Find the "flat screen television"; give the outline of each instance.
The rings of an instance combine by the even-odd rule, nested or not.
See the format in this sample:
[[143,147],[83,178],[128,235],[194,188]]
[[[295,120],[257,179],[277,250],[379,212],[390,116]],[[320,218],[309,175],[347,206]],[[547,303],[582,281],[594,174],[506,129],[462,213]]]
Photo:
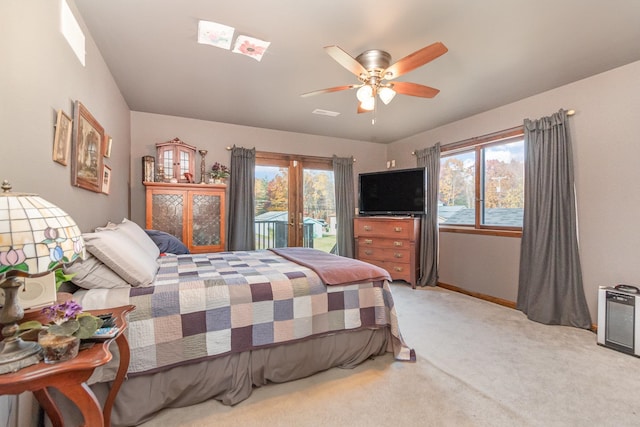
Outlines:
[[425,197],[426,185],[426,174],[425,167],[417,168],[393,170],[359,174],[359,215],[415,215],[424,214],[426,209]]

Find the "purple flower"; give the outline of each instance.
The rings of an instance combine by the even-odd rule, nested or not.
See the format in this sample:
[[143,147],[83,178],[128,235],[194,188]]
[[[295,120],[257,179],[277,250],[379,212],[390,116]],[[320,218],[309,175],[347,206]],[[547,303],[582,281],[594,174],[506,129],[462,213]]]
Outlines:
[[59,325],[69,320],[76,318],[76,316],[82,312],[82,307],[78,303],[73,300],[68,300],[63,303],[50,306],[42,309],[42,313],[46,315],[49,319],[49,320],[58,325]]
[[230,169],[226,166],[218,162],[215,162],[212,166],[210,174],[214,177],[217,178],[224,178],[228,177],[230,173]]

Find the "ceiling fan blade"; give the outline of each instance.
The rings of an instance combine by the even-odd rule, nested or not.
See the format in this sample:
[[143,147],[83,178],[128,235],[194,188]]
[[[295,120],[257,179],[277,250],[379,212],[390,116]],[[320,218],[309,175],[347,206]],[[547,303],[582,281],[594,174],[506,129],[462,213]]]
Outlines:
[[353,85],[348,85],[340,86],[318,90],[306,93],[299,95],[302,97],[306,97],[321,94],[335,92],[344,90],[348,90],[356,88],[362,86],[361,84],[351,84]]
[[368,71],[354,58],[346,52],[336,45],[327,46],[323,49],[337,62],[352,73],[358,77],[362,74],[368,77]]
[[383,75],[385,79],[390,80],[396,78],[413,70],[437,58],[447,52],[448,50],[444,44],[440,42],[436,42],[417,51],[401,59],[393,64],[384,71]]
[[400,94],[413,96],[427,98],[432,98],[436,96],[439,92],[439,90],[434,88],[414,83],[408,82],[395,82],[391,84],[393,90]]

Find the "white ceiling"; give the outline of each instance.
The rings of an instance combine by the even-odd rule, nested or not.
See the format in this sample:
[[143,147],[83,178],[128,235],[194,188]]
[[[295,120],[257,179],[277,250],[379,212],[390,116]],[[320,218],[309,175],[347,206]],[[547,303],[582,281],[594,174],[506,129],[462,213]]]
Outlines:
[[[131,110],[288,131],[384,143],[395,141],[640,59],[640,0],[324,0],[320,1],[304,0],[76,0],[77,6]],[[336,44],[354,57],[368,49],[381,49],[391,53],[393,62],[435,41],[444,42],[450,52],[397,79],[439,88],[441,92],[433,99],[397,95],[388,106],[378,103],[375,125],[371,124],[372,113],[358,115],[355,91],[344,91],[303,98],[299,94],[323,88],[358,83],[357,78],[327,55],[322,47]],[[241,34],[272,42],[261,62],[226,50],[196,43],[198,20],[213,21],[237,28],[235,35]],[[340,112],[335,118],[311,114],[314,108]]]

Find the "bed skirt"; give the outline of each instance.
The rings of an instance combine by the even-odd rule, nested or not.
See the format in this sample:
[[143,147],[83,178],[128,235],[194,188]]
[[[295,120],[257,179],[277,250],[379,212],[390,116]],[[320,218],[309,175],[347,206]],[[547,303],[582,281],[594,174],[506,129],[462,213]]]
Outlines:
[[[253,387],[259,387],[270,382],[279,383],[303,378],[334,367],[352,368],[373,356],[384,354],[391,345],[392,336],[388,328],[341,332],[297,342],[225,356],[184,366],[180,366],[155,374],[137,376],[126,379],[116,399],[112,414],[112,426],[135,426],[147,421],[164,408],[190,406],[213,398],[227,405],[234,405],[248,398],[251,394]],[[66,425],[74,426],[82,424],[81,417],[71,402],[59,393],[52,393],[63,414]],[[109,390],[110,383],[97,383],[90,386],[102,404]]]

